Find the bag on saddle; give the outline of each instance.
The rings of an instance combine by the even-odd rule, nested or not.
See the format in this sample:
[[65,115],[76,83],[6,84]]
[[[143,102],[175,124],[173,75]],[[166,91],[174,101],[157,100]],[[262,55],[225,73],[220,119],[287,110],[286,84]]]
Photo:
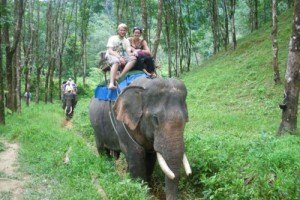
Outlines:
[[100,55],[100,59],[99,66],[102,71],[105,71],[110,69],[110,65],[106,57],[105,58],[106,52],[101,52]]

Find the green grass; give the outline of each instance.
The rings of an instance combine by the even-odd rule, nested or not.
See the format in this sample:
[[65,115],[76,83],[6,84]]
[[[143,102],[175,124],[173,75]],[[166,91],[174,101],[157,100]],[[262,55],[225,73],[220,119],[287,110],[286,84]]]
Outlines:
[[[80,121],[87,123],[86,117],[88,100],[83,98],[79,103],[75,112],[78,113],[75,118],[73,128],[63,128],[64,114],[58,101],[53,104],[44,105],[43,103],[37,105],[33,103],[28,107],[23,107],[21,115],[15,114],[7,117],[7,125],[0,127],[1,132],[0,136],[10,141],[14,140],[19,142],[21,147],[19,153],[20,169],[25,175],[30,177],[26,187],[25,199],[99,199],[100,194],[97,191],[97,187],[101,186],[108,198],[113,199],[131,199],[127,196],[131,196],[137,199],[146,199],[147,187],[135,181],[131,181],[127,175],[120,177],[116,172],[114,162],[105,157],[99,157],[96,152],[94,145],[89,142],[92,138],[91,133],[87,136],[85,132],[80,132],[80,127],[76,128],[76,123],[83,125]],[[64,164],[64,157],[69,148],[69,164]]]
[[[196,197],[208,199],[300,199],[300,139],[299,134],[277,137],[276,133],[280,123],[281,111],[278,106],[282,101],[284,84],[275,85],[273,79],[271,32],[270,25],[267,23],[266,27],[238,41],[237,49],[221,53],[208,60],[190,73],[186,73],[182,78],[188,89],[188,102],[189,120],[185,133],[187,152],[192,164],[193,176],[182,180],[182,185],[188,185],[194,188],[184,187],[182,190],[188,193],[194,193]],[[288,51],[287,47],[290,35],[291,19],[291,13],[288,13],[280,18],[279,25],[279,59],[281,79],[283,83]],[[193,187],[197,186],[198,190]]]
[[[222,52],[206,61],[200,66],[194,66],[191,72],[183,74],[181,78],[187,86],[188,92],[187,100],[189,115],[189,119],[185,131],[186,152],[191,164],[193,175],[187,178],[182,171],[182,178],[179,185],[180,193],[179,199],[291,199],[300,199],[300,137],[298,132],[294,135],[275,136],[280,123],[281,111],[278,106],[282,101],[284,84],[275,85],[273,79],[271,31],[271,25],[267,23],[264,27],[238,41],[237,49]],[[96,153],[93,134],[88,118],[88,106],[91,92],[84,96],[80,95],[73,120],[73,127],[69,128],[61,127],[65,117],[58,101],[53,104],[43,104],[37,105],[33,103],[29,107],[23,106],[21,115],[13,114],[7,116],[7,126],[0,126],[0,137],[19,142],[21,146],[20,155],[20,171],[30,176],[29,182],[26,187],[25,199],[102,199],[98,191],[100,186],[109,199],[147,199],[147,193],[149,189],[145,184],[129,179],[128,175],[124,173],[119,176],[117,164],[105,157],[99,157]],[[279,55],[280,75],[283,83],[288,51],[288,45],[291,29],[291,11],[279,17]],[[163,186],[164,180],[162,173],[156,168],[154,176],[159,186]],[[70,148],[70,163],[65,165],[62,158]],[[94,76],[89,79],[91,89],[99,82],[98,77]],[[0,143],[0,151],[4,148]]]

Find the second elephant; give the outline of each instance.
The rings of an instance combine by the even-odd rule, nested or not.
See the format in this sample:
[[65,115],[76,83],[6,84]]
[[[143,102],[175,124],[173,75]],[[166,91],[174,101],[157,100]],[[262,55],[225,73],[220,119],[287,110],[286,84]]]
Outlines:
[[70,120],[73,116],[74,112],[78,99],[78,97],[76,93],[68,92],[70,93],[65,93],[64,92],[62,101],[63,103],[62,108],[64,109],[67,121],[68,120]]

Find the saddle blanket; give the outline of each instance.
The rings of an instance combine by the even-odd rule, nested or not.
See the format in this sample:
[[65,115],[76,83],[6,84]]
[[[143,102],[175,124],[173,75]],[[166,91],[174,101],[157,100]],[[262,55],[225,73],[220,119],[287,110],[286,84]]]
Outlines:
[[105,85],[98,85],[95,90],[94,93],[95,98],[99,98],[97,99],[102,100],[109,101],[107,100],[115,101],[124,88],[131,84],[135,79],[142,77],[147,77],[147,75],[143,73],[137,73],[139,74],[128,75],[117,85],[117,89],[115,90],[109,90],[107,86]]

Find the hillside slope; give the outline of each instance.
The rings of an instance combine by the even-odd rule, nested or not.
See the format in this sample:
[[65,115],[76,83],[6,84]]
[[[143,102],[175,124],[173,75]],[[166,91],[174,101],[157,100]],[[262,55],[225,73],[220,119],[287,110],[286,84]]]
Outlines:
[[[191,198],[200,197],[208,199],[300,199],[300,157],[297,153],[300,149],[300,136],[290,135],[282,137],[276,137],[276,132],[280,123],[281,111],[277,105],[282,102],[283,97],[285,68],[288,52],[288,43],[291,32],[292,12],[290,11],[279,17],[279,27],[278,31],[280,73],[282,84],[275,85],[273,80],[272,49],[271,33],[272,27],[271,23],[266,24],[259,30],[239,40],[237,49],[222,52],[203,63],[202,65],[183,75],[182,79],[188,88],[188,100],[189,121],[186,127],[185,135],[187,152],[193,168],[193,177],[183,180],[186,186],[184,190],[187,196],[193,194]],[[198,188],[198,190],[188,189],[189,186]]]
[[[279,50],[279,61],[280,73],[282,84],[275,85],[273,79],[271,24],[267,24],[259,30],[242,39],[238,40],[238,46],[236,50],[230,50],[226,52],[222,52],[203,63],[203,64],[190,72],[183,75],[182,79],[188,87],[188,102],[190,110],[190,119],[191,123],[201,121],[205,124],[209,122],[208,118],[212,117],[214,121],[223,121],[229,123],[241,123],[241,116],[245,122],[244,126],[238,127],[239,133],[241,128],[245,128],[245,131],[254,131],[261,126],[269,132],[273,133],[278,129],[280,118],[280,111],[278,105],[282,100],[284,78],[288,51],[288,45],[291,27],[292,13],[290,12],[279,17],[279,30],[278,34]],[[208,115],[204,117],[198,113]],[[219,128],[225,127],[221,123]],[[253,123],[246,122],[249,121]]]

